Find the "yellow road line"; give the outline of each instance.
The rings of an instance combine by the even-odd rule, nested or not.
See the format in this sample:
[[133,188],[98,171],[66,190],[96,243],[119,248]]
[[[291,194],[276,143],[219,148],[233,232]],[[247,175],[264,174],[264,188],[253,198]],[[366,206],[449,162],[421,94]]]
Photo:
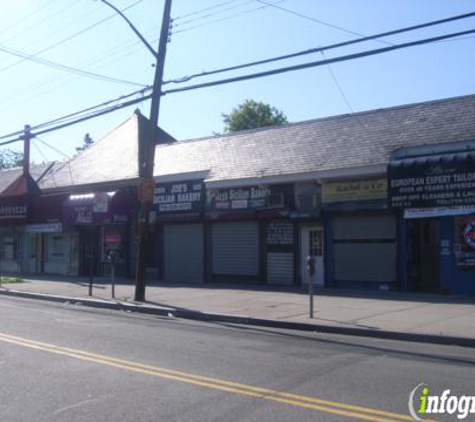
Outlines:
[[93,362],[135,372],[159,377],[222,391],[249,396],[256,398],[339,415],[368,421],[377,422],[414,421],[409,415],[400,414],[367,407],[326,400],[248,385],[168,369],[79,350],[59,346],[0,333],[0,340],[21,346],[66,356],[86,361]]

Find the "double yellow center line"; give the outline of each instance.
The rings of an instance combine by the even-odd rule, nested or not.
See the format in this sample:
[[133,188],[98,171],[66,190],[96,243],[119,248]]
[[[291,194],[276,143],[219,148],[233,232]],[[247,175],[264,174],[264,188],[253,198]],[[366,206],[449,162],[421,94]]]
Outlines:
[[0,333],[0,341],[42,351],[56,354],[138,373],[181,382],[188,384],[252,397],[258,399],[334,414],[366,421],[379,422],[414,421],[409,415],[388,412],[372,408],[321,399],[234,382],[217,379],[140,363],[70,348],[60,347],[55,345]]

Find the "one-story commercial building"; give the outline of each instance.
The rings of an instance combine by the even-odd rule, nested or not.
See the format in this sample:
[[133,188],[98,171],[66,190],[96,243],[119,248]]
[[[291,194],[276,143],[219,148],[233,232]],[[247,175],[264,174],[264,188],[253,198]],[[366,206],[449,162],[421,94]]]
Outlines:
[[[211,137],[178,142],[162,130],[157,141],[155,171],[154,229],[150,237],[148,264],[151,276],[170,282],[228,282],[297,285],[308,283],[306,260],[309,254],[317,259],[316,284],[331,287],[410,291],[433,291],[475,294],[475,95],[471,95],[320,119]],[[129,120],[77,157],[52,169],[38,184],[42,197],[61,197],[61,234],[67,237],[75,233],[78,239],[77,273],[100,272],[104,256],[110,248],[117,249],[122,257],[124,274],[133,275],[136,237],[136,188],[138,184],[138,154],[147,120],[136,112]]]

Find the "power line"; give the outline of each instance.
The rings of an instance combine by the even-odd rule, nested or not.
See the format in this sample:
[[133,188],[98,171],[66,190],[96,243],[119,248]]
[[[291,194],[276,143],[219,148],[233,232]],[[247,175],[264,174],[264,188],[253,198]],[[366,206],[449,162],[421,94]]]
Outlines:
[[[284,73],[299,70],[352,60],[374,55],[385,53],[399,49],[412,47],[471,34],[475,34],[475,29],[472,29],[414,41],[361,52],[353,54],[341,56],[329,59],[297,65],[246,75],[215,81],[162,91],[161,95],[171,94],[210,87],[230,83],[242,81]],[[71,121],[38,131],[31,135],[35,136],[40,135],[64,128],[84,121],[110,113],[117,110],[151,99],[151,93],[138,99],[130,100],[119,105],[111,106],[88,115],[79,117]],[[1,146],[13,143],[23,139],[20,135],[19,137],[0,143]],[[8,135],[0,137],[1,140],[9,136]]]
[[32,138],[33,142],[31,143],[33,146],[39,153],[43,158],[45,162],[47,162],[49,161],[45,154],[43,152],[39,147],[39,145],[38,145],[34,142],[35,138]]
[[[3,39],[2,42],[9,41],[31,30],[49,20],[53,17],[58,15],[62,13],[71,8],[70,3],[55,12],[31,25],[12,35],[7,38]],[[27,15],[23,18],[3,30],[2,33],[5,32],[21,23],[43,10],[51,4],[54,0],[49,2],[45,5],[38,8]]]
[[[0,111],[11,108],[13,103],[16,106],[23,104],[30,98],[38,98],[48,93],[56,90],[65,85],[71,79],[71,75],[62,75],[64,76],[54,78],[48,77],[31,85],[25,86],[19,91],[9,95],[7,100],[1,102]],[[134,47],[141,42],[134,39],[118,45],[113,48],[108,50],[108,53],[100,53],[89,60],[83,63],[84,69],[102,62],[101,66],[95,66],[95,69],[99,70],[111,64],[119,61],[128,56],[141,52],[141,50]],[[144,33],[147,34],[152,32],[150,30]]]
[[269,63],[315,53],[321,53],[321,52],[339,48],[375,39],[389,36],[442,24],[475,16],[475,12],[471,12],[465,14],[457,15],[438,20],[427,22],[420,24],[380,33],[355,39],[326,46],[309,49],[303,51],[252,62],[242,64],[206,72],[203,72],[166,81],[166,83],[183,83],[199,77],[202,77],[245,68]]
[[177,21],[187,17],[196,15],[213,9],[226,5],[240,0],[226,0],[228,1],[221,2],[215,5],[209,7],[185,14],[184,15],[173,18],[173,21]]
[[[281,10],[285,12],[304,19],[311,21],[320,25],[326,26],[346,33],[360,37],[364,37],[366,35],[353,31],[349,30],[345,28],[326,22],[295,11],[283,7],[278,5],[269,3],[263,0],[254,0],[262,4]],[[379,40],[377,41],[387,44],[392,44],[385,41]]]
[[61,155],[69,160],[71,157],[61,151],[55,147],[54,147],[45,141],[41,139],[36,135],[37,136],[33,139],[36,139],[41,142],[41,143],[57,153]]
[[[36,136],[40,135],[65,128],[88,120],[108,114],[113,112],[139,103],[151,99],[151,93],[138,99],[131,100],[127,102],[114,106],[109,107],[86,116],[80,117],[67,123],[63,123],[53,127],[41,130],[31,135]],[[0,146],[2,146],[14,143],[23,140],[23,136],[19,136],[15,138],[7,141],[5,141],[0,143]],[[7,135],[0,137],[0,139],[6,139]]]
[[[29,55],[29,57],[33,57],[43,53],[51,50],[77,37],[107,21],[117,16],[117,14],[115,13],[89,26],[82,30],[71,35],[66,38],[55,43],[34,53]],[[26,60],[26,58],[21,58],[23,59],[4,67],[0,68],[0,72],[5,71],[14,67]],[[138,0],[121,10],[123,12],[133,7],[143,0]]]
[[255,0],[248,0],[243,3],[236,5],[228,7],[224,9],[212,12],[202,16],[190,19],[183,21],[179,21],[178,23],[174,23],[172,27],[177,27],[191,23],[211,17],[215,16],[222,13],[242,7],[250,3],[254,3]]
[[108,106],[112,104],[140,94],[141,96],[145,95],[145,92],[149,91],[152,89],[150,86],[141,90],[132,92],[133,93],[126,94],[119,97],[102,103],[97,105],[86,108],[76,112],[71,113],[67,115],[57,118],[45,123],[39,124],[33,127],[33,129],[38,129],[49,126],[56,123],[59,123],[80,115],[93,112],[101,107]]
[[[206,22],[202,24],[189,27],[181,29],[172,32],[173,35],[189,31],[195,29],[210,25],[216,23],[222,22],[226,20],[233,19],[240,16],[254,12],[260,10],[265,9],[270,6],[264,5],[259,7],[258,7],[247,10],[240,13],[238,13],[225,17],[207,22]],[[286,0],[277,0],[274,4],[280,3]]]
[[226,79],[188,86],[164,91],[162,95],[209,87],[216,86],[228,83],[236,82],[268,76],[325,65],[332,63],[341,62],[384,53],[396,50],[425,44],[440,41],[442,40],[475,33],[475,29],[447,34],[440,36],[389,46],[377,49],[365,51],[358,53],[341,56],[325,60],[286,67],[252,74],[244,75]]
[[109,82],[119,83],[132,85],[136,86],[140,86],[144,87],[146,85],[139,83],[135,82],[111,77],[94,73],[55,62],[32,55],[27,54],[10,48],[5,47],[0,45],[0,51],[32,62],[59,70],[68,72],[94,79]]
[[[110,104],[116,103],[125,99],[131,97],[135,95],[142,95],[142,97],[136,101],[137,103],[149,99],[149,97],[144,97],[146,92],[151,90],[150,86],[141,90],[130,93],[84,109],[75,112],[40,124],[31,126],[31,130],[35,130],[50,126],[56,123],[63,123],[69,119],[88,116],[96,112],[105,106],[114,107]],[[18,136],[23,134],[23,129],[6,135],[0,136],[0,140]],[[132,105],[127,103],[125,107]],[[15,142],[21,138],[19,138],[14,141]],[[118,110],[121,107],[117,107]]]

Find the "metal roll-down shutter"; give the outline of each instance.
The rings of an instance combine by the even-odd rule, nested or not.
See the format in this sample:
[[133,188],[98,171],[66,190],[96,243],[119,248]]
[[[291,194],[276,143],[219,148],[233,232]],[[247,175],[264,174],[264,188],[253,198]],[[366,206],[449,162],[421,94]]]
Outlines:
[[184,282],[188,283],[199,282],[203,282],[204,247],[203,242],[203,224],[178,224],[176,225],[164,225],[164,280],[171,282]]
[[257,222],[233,222],[231,223],[217,223],[213,225],[212,234],[213,265],[212,266],[213,274],[220,275],[243,276],[257,276],[259,269],[259,232]]

